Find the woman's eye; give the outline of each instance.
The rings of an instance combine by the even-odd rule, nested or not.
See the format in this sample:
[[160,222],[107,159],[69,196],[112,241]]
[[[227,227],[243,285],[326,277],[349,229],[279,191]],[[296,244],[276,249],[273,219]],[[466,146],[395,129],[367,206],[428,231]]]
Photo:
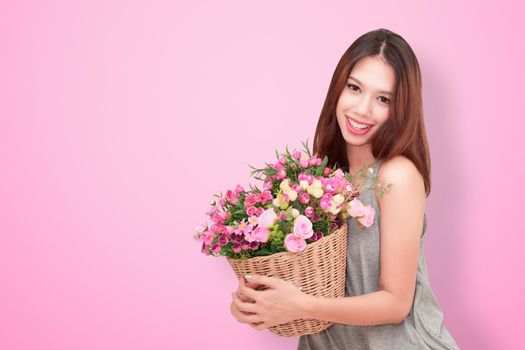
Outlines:
[[389,103],[387,102],[391,101],[387,98],[383,96],[380,97],[381,101],[381,102],[385,103]]
[[[359,87],[353,84],[347,83],[347,87],[354,91],[356,91],[360,88]],[[357,89],[354,89],[355,88]]]

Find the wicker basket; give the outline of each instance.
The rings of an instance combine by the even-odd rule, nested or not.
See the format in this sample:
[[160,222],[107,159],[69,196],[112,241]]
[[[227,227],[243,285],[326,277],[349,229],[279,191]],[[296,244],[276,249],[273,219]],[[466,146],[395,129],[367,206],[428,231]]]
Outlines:
[[[248,259],[227,259],[238,278],[249,273],[278,277],[293,283],[298,287],[302,287],[302,292],[320,297],[345,297],[345,286],[348,226],[346,220],[341,228],[315,242],[308,244],[304,251],[296,253],[282,252],[267,256],[255,257]],[[330,322],[310,319],[300,319],[268,328],[271,332],[279,336],[297,336],[316,333],[328,328],[331,324]]]

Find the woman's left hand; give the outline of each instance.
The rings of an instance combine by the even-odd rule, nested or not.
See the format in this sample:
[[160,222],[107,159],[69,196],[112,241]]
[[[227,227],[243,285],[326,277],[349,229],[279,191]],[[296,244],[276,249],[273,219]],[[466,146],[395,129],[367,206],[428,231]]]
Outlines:
[[260,330],[305,317],[305,313],[304,309],[309,296],[292,283],[276,277],[268,277],[260,275],[252,274],[247,276],[247,281],[253,285],[265,285],[268,289],[262,290],[256,290],[247,286],[241,277],[238,292],[247,297],[255,301],[256,303],[244,302],[234,294],[233,302],[238,309],[244,312],[254,313],[250,317],[249,323],[255,329]]

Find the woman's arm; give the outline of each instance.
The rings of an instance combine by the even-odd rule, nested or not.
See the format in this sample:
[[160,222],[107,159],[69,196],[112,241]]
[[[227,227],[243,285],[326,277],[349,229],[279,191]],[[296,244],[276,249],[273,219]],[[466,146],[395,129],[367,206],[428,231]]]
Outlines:
[[414,164],[406,157],[398,156],[384,163],[380,168],[377,180],[384,183],[392,183],[392,187],[388,193],[377,200],[381,213],[380,233],[381,237],[380,252],[380,278],[378,291],[362,295],[342,298],[318,298],[312,297],[304,304],[306,316],[310,318],[355,325],[372,325],[394,323],[400,323],[409,314],[413,301],[418,261],[419,257],[420,237],[422,231],[426,197],[423,179]]
[[420,236],[422,231],[426,197],[423,179],[414,164],[407,157],[399,156],[384,163],[380,169],[378,176],[379,181],[392,184],[390,191],[377,201],[381,212],[380,278],[378,291],[358,296],[335,298],[319,298],[301,292],[295,287],[279,279],[255,275],[251,278],[252,283],[268,285],[271,289],[264,291],[256,291],[241,284],[239,292],[254,300],[254,304],[233,300],[240,310],[255,313],[242,320],[247,323],[260,322],[259,329],[288,321],[297,318],[309,318],[354,325],[375,325],[401,322],[410,311],[413,300],[419,254]]

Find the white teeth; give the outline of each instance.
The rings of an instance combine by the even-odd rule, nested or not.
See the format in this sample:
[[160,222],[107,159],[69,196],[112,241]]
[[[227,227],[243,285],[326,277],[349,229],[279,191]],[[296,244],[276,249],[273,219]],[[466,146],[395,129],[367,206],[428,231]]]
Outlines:
[[350,124],[354,127],[358,129],[365,129],[370,127],[370,126],[359,124],[350,119],[349,120]]

